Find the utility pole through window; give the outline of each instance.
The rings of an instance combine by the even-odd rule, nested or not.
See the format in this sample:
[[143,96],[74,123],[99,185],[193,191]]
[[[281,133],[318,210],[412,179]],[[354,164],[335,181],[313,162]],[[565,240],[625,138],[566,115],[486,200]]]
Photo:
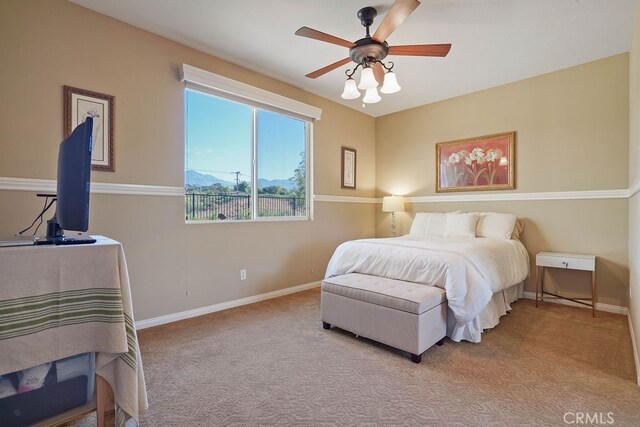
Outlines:
[[235,172],[230,172],[230,174],[235,174],[236,177],[235,178],[236,183],[235,190],[236,192],[239,191],[239,175],[242,173],[239,171],[233,171]]

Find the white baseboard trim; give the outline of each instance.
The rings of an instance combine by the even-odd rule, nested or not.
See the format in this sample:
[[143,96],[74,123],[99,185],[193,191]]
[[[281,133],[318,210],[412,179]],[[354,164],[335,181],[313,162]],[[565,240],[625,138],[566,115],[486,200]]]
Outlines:
[[628,318],[629,330],[630,330],[634,359],[637,377],[636,382],[640,387],[640,358],[638,354],[638,350],[634,331],[632,318],[629,312],[627,316]]
[[[596,303],[596,310],[618,314],[628,315],[628,308],[626,307],[600,303]],[[554,299],[550,298],[544,301],[549,302],[580,308],[591,309],[581,304],[570,301],[559,299]],[[524,298],[529,299],[535,300],[536,296],[535,292],[524,291]]]
[[198,308],[134,322],[137,330],[148,328],[178,321],[224,310],[240,306],[267,300],[315,288],[321,286],[321,281],[318,281],[309,283],[261,294]]

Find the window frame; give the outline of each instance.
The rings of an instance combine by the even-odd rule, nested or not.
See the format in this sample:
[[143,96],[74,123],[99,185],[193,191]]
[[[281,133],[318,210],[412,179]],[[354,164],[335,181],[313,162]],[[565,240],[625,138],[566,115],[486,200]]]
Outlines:
[[[184,142],[185,152],[183,168],[186,172],[186,164],[188,138],[187,129],[188,112],[186,107],[187,101],[187,93],[191,91],[247,106],[252,109],[252,148],[251,185],[252,189],[251,196],[251,219],[200,220],[184,220],[186,224],[213,224],[236,223],[273,222],[310,221],[314,220],[313,193],[313,120],[298,114],[289,114],[281,108],[270,108],[266,104],[248,102],[244,102],[236,96],[224,96],[216,91],[206,90],[205,88],[187,84],[184,90],[183,103],[185,122],[185,133]],[[258,110],[274,113],[296,120],[303,121],[305,128],[305,194],[306,216],[258,216],[258,143]],[[186,188],[186,181],[182,185]]]

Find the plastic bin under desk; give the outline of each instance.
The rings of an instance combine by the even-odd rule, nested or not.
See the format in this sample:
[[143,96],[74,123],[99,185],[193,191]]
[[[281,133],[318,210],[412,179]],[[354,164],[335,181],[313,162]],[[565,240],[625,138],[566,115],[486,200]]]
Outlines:
[[[0,400],[0,426],[9,427],[27,426],[65,412],[83,405],[93,398],[95,386],[95,357],[93,353],[86,353],[53,362],[46,376],[43,386],[37,389],[5,397]],[[3,377],[10,380],[17,390],[20,376],[19,371],[11,374],[3,375]]]

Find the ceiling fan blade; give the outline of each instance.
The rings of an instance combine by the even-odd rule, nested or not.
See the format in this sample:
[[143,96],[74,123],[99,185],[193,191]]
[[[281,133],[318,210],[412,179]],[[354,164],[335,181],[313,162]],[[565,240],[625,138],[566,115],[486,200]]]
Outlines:
[[432,44],[428,45],[413,45],[391,46],[389,48],[388,54],[391,55],[426,56],[431,56],[442,57],[446,56],[451,48],[451,44]]
[[416,0],[396,0],[388,12],[372,37],[375,40],[381,43],[385,41],[388,37],[398,26],[402,24],[407,17],[420,5],[420,2]]
[[306,77],[313,79],[314,79],[323,75],[337,68],[350,62],[351,62],[351,58],[346,58],[341,60],[319,69],[313,72],[306,75]]
[[350,48],[355,44],[351,42],[316,30],[306,27],[300,27],[295,33],[295,35],[301,36],[309,38]]
[[374,75],[378,83],[381,85],[383,84],[385,71],[380,63],[376,62],[374,67],[373,69]]

